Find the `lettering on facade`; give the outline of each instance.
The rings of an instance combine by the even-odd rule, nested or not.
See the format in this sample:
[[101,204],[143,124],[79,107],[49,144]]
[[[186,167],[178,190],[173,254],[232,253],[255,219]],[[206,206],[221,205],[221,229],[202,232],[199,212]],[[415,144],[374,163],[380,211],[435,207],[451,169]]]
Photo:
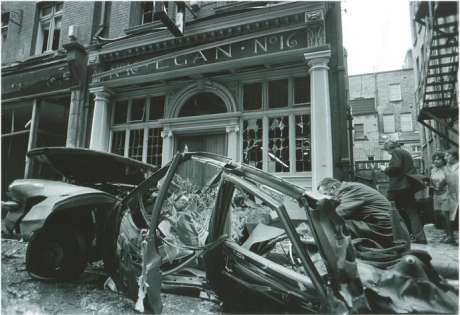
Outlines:
[[261,56],[284,51],[301,48],[306,48],[324,44],[324,39],[323,28],[313,27],[313,30],[303,29],[299,29],[291,31],[268,35],[232,43],[228,43],[210,48],[200,49],[187,53],[174,56],[170,54],[162,57],[158,57],[134,63],[114,64],[110,70],[93,75],[93,80],[106,81],[124,77],[157,73],[172,70],[216,63],[233,60],[237,60],[257,56]]

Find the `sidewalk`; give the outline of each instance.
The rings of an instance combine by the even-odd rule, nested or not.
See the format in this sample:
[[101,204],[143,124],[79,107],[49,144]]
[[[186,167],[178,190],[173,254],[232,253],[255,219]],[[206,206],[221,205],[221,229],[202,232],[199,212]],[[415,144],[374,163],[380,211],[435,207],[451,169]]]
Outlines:
[[[414,249],[427,251],[432,256],[432,264],[439,273],[450,280],[458,281],[458,245],[446,244],[440,242],[445,233],[442,230],[435,228],[434,224],[428,224],[423,227],[427,237],[428,243],[427,245],[417,244],[412,244],[410,248]],[[455,232],[457,239],[459,233]]]

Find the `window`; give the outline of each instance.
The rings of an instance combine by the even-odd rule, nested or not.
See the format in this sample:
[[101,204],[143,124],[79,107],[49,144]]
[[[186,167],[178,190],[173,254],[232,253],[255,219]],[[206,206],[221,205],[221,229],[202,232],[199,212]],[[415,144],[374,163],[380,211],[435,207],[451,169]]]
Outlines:
[[125,140],[126,132],[124,131],[114,131],[112,135],[112,141],[111,148],[111,152],[120,155],[124,155]]
[[303,78],[295,78],[294,81],[294,104],[310,103],[310,82],[309,77],[305,77]]
[[37,39],[37,44],[36,53],[39,54],[44,52],[57,50],[60,47],[61,33],[62,15],[63,3],[61,2],[45,2],[39,5],[39,21]]
[[168,7],[169,2],[165,1],[145,1],[139,3],[141,8],[141,17],[140,24],[144,24],[151,23],[158,20],[158,19],[155,15],[155,7],[157,4],[157,8],[163,5],[166,12],[168,12]]
[[374,161],[374,156],[373,155],[369,155],[368,157],[368,161]]
[[402,100],[401,93],[401,88],[400,84],[390,84],[390,101],[400,101]]
[[364,124],[354,124],[354,139],[363,139],[365,138],[364,129]]
[[7,36],[9,22],[10,16],[10,12],[4,12],[6,13],[2,13],[1,20],[2,41],[3,42],[6,40]]
[[117,154],[135,159],[155,165],[161,166],[162,162],[162,147],[163,143],[162,132],[163,131],[158,120],[163,118],[165,97],[163,96],[147,96],[149,97],[136,98],[121,100],[115,102],[113,107],[112,120],[113,121],[111,139],[111,152]]
[[121,101],[116,103],[115,105],[114,124],[117,124],[126,123],[127,119],[128,109],[128,102],[126,99],[125,101]]
[[388,115],[383,115],[383,119],[384,133],[390,133],[395,132],[394,114],[390,114]]
[[405,114],[401,114],[400,118],[401,130],[402,131],[413,131],[412,116],[412,114],[410,113],[403,113]]
[[131,105],[130,117],[129,121],[131,122],[140,121],[144,121],[146,105],[146,99],[142,98],[140,99],[133,99]]
[[280,80],[270,81],[268,86],[269,92],[269,106],[270,108],[274,108],[287,107],[288,105],[288,80],[286,79],[282,79],[284,80]]
[[261,109],[262,105],[262,82],[259,82],[255,83],[245,84],[243,87],[243,107],[245,111],[248,110],[256,110]]
[[411,145],[411,149],[413,153],[420,153],[421,151],[421,146],[419,145]]
[[243,84],[242,89],[243,115],[241,128],[242,144],[242,161],[257,168],[270,172],[292,174],[311,171],[311,136],[310,117],[307,106],[310,101],[310,90],[309,77],[293,77],[254,83]]
[[157,96],[150,98],[150,107],[149,120],[155,120],[160,119],[164,117],[164,109],[165,97],[163,96]]

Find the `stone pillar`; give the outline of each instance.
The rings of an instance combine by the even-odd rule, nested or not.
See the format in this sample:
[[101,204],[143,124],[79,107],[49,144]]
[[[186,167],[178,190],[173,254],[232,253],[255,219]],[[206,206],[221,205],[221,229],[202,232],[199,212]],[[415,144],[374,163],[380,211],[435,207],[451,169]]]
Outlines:
[[164,129],[161,133],[162,139],[163,137],[162,154],[162,166],[163,166],[169,162],[173,157],[174,152],[173,151],[173,133],[172,131],[168,129]]
[[238,140],[239,126],[237,125],[226,126],[227,142],[227,156],[233,160],[238,162],[239,160]]
[[[41,105],[39,99],[35,98],[33,101],[33,105],[32,112],[29,129],[29,134],[28,141],[27,152],[36,147],[38,134],[39,123],[40,109]],[[25,159],[25,163],[24,178],[30,178],[33,173],[33,163],[26,155]]]
[[312,171],[312,190],[315,191],[320,180],[325,177],[333,177],[333,158],[331,113],[328,76],[329,72],[328,62],[330,57],[330,50],[326,51],[322,51],[304,54],[305,59],[308,63],[310,76],[311,113]]
[[83,96],[79,89],[71,89],[71,98],[70,103],[68,123],[67,132],[66,147],[78,147],[79,143],[80,135],[82,131],[79,127],[81,123],[80,120],[83,119],[82,113],[82,109],[83,105],[82,102],[84,101]]
[[109,99],[111,94],[109,90],[103,87],[97,87],[99,88],[90,89],[90,93],[94,94],[95,98],[91,132],[90,143],[90,149],[95,150],[104,151],[108,151],[109,134],[110,128],[109,105]]

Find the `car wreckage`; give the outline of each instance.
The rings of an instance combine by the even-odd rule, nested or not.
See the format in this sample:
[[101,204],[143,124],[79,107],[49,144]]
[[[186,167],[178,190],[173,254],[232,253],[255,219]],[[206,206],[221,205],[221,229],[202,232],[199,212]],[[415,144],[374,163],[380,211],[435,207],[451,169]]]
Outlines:
[[[92,222],[91,237],[74,238],[74,247],[81,243],[97,244],[98,257],[102,257],[105,269],[118,289],[136,301],[135,308],[139,311],[149,310],[159,314],[162,308],[160,291],[180,287],[184,289],[205,288],[215,292],[227,311],[279,313],[285,312],[322,313],[456,313],[458,308],[458,292],[433,269],[428,253],[410,249],[410,244],[395,234],[394,247],[384,249],[364,240],[353,240],[347,233],[343,219],[335,213],[336,200],[318,198],[299,187],[261,170],[209,153],[177,153],[174,159],[137,185],[121,198],[112,194],[114,201],[106,207],[98,206]],[[33,234],[31,240],[43,230],[62,231],[58,226],[73,227],[75,222],[69,212],[67,221],[53,221],[50,216]],[[61,254],[54,258],[59,262],[52,271],[40,271],[56,274],[67,259]],[[36,262],[26,265],[30,273],[37,273]],[[70,268],[73,277],[83,270],[80,264],[79,268]],[[32,240],[27,255],[34,254]],[[78,266],[78,259],[73,255],[73,264]]]

